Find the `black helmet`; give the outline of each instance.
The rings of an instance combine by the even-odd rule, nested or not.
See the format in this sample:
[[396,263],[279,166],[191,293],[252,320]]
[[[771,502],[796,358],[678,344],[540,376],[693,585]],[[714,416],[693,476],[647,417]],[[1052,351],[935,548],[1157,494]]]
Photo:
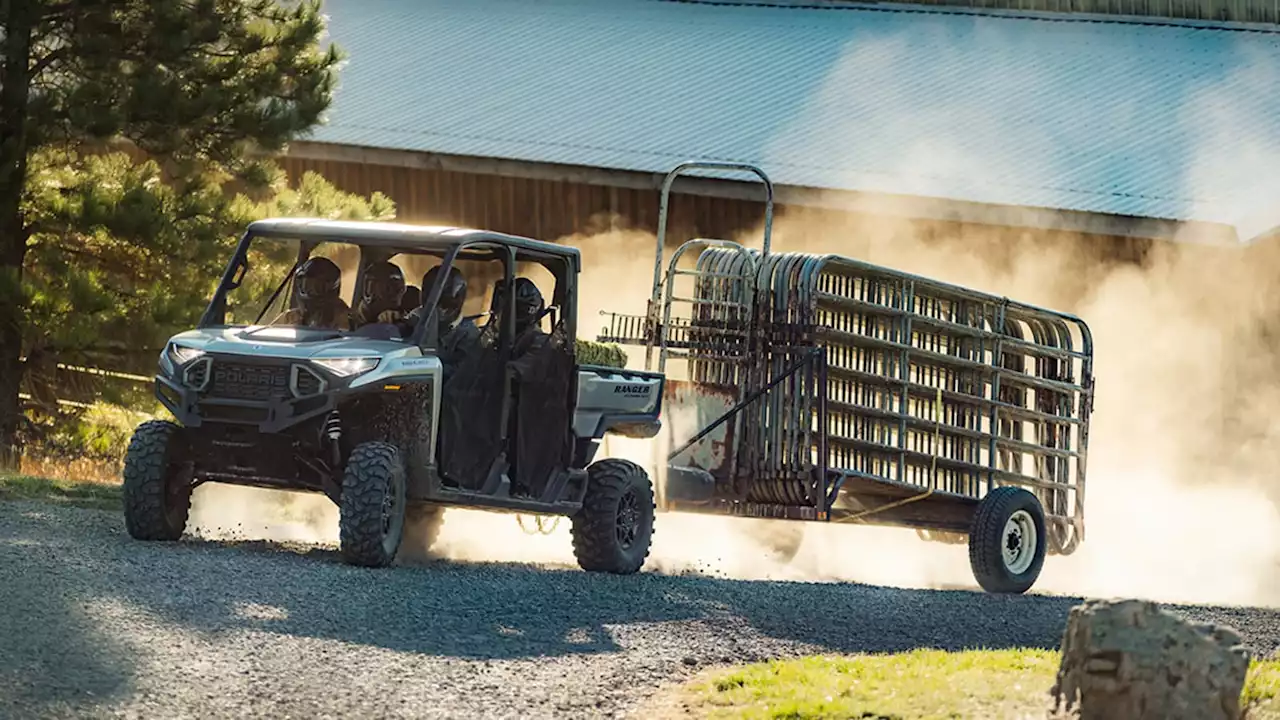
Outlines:
[[515,308],[515,317],[516,333],[522,332],[540,319],[544,309],[544,299],[537,287],[532,281],[524,277],[514,278]]
[[[467,294],[467,281],[457,268],[451,267],[445,280],[437,305],[439,323],[451,326],[461,315]],[[424,297],[431,292],[440,273],[440,265],[425,273],[422,282],[422,290]]]
[[313,257],[304,262],[295,273],[295,290],[298,300],[304,307],[316,303],[320,303],[337,299],[340,293],[341,281],[341,269],[332,261],[323,257]]
[[374,308],[380,311],[399,308],[406,288],[406,282],[402,271],[395,264],[385,261],[381,261],[367,265],[363,280],[362,301],[365,306]]

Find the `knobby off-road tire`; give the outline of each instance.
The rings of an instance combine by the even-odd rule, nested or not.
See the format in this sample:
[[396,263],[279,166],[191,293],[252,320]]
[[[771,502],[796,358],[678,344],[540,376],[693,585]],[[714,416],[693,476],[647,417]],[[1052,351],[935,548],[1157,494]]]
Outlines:
[[340,508],[340,556],[349,564],[367,567],[386,567],[394,561],[403,539],[406,507],[406,470],[403,456],[397,446],[384,442],[367,442],[359,445],[353,450],[346,464],[342,485]]
[[125,455],[122,492],[126,528],[132,539],[148,541],[176,541],[184,534],[190,511],[191,479],[186,471],[186,449],[181,438],[179,426],[168,421],[152,420],[143,423],[136,428]]
[[979,504],[973,519],[969,539],[969,555],[972,571],[980,586],[989,593],[1020,594],[1030,589],[1040,574],[1046,554],[1048,539],[1043,508],[1035,495],[1022,488],[1001,486],[988,493]]
[[571,518],[571,530],[575,555],[581,568],[588,571],[630,574],[640,570],[648,556],[654,530],[655,503],[652,483],[644,469],[632,462],[618,459],[605,459],[588,466],[588,482],[582,509]]
[[443,523],[444,508],[430,503],[414,503],[407,506],[406,511],[404,537],[402,541],[404,545],[412,546],[414,550],[428,552],[432,549],[439,537]]

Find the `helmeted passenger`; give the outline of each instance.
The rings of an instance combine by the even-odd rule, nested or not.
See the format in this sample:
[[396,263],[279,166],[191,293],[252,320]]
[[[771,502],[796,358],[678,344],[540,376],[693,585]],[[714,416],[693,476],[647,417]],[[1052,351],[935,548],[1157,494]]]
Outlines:
[[547,336],[539,326],[545,310],[545,300],[536,285],[529,278],[518,277],[513,280],[515,323],[514,355],[519,356],[540,346]]
[[[459,354],[475,341],[479,332],[472,318],[462,318],[462,312],[467,298],[468,284],[465,278],[457,268],[451,267],[444,280],[436,307],[437,313],[438,347],[442,361],[457,360]],[[424,295],[433,291],[441,272],[440,266],[433,268],[424,275],[422,285]],[[415,318],[415,324],[421,318]]]
[[401,308],[403,296],[406,289],[406,282],[403,273],[399,267],[387,261],[373,263],[366,267],[363,279],[361,297],[355,315],[355,323],[357,327],[373,323],[397,323],[405,317]]

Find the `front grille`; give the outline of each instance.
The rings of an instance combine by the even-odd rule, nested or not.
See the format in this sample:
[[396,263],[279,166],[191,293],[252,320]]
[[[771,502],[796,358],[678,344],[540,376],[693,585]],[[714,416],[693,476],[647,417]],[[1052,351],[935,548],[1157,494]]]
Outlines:
[[212,373],[212,380],[209,387],[209,395],[220,398],[243,400],[267,400],[273,398],[289,397],[289,367],[285,365],[252,364],[218,359],[213,362]]

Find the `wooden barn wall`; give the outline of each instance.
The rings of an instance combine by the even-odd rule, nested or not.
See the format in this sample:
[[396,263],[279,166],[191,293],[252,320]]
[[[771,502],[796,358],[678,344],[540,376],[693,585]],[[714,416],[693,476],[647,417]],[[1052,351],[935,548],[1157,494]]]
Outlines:
[[[285,157],[283,163],[293,183],[306,172],[315,170],[344,191],[366,195],[378,190],[396,201],[398,218],[403,221],[477,227],[557,242],[577,234],[593,234],[614,227],[656,231],[659,196],[657,191],[456,172]],[[763,219],[763,203],[740,200],[678,194],[673,196],[669,243],[678,243],[693,237],[734,239],[738,234],[758,229]],[[1078,243],[1090,255],[1127,262],[1141,261],[1149,242],[1108,236],[1076,236],[1062,233],[939,222],[916,222],[910,232],[931,240],[981,235],[984,240],[998,237],[1009,244],[1044,241]],[[875,218],[837,211],[777,205],[774,217],[781,219],[800,215],[832,234],[833,245],[822,249],[858,257],[862,236]]]
[[[621,221],[620,225],[651,230],[657,228],[658,192],[565,182],[558,182],[456,172],[286,158],[282,162],[294,183],[307,171],[316,171],[345,191],[367,195],[378,190],[396,201],[398,220],[482,228],[552,241],[581,233],[591,233],[610,228],[610,222]],[[676,195],[672,203],[672,232],[685,236],[730,237],[741,229],[750,229],[762,220],[762,204],[716,198]]]

